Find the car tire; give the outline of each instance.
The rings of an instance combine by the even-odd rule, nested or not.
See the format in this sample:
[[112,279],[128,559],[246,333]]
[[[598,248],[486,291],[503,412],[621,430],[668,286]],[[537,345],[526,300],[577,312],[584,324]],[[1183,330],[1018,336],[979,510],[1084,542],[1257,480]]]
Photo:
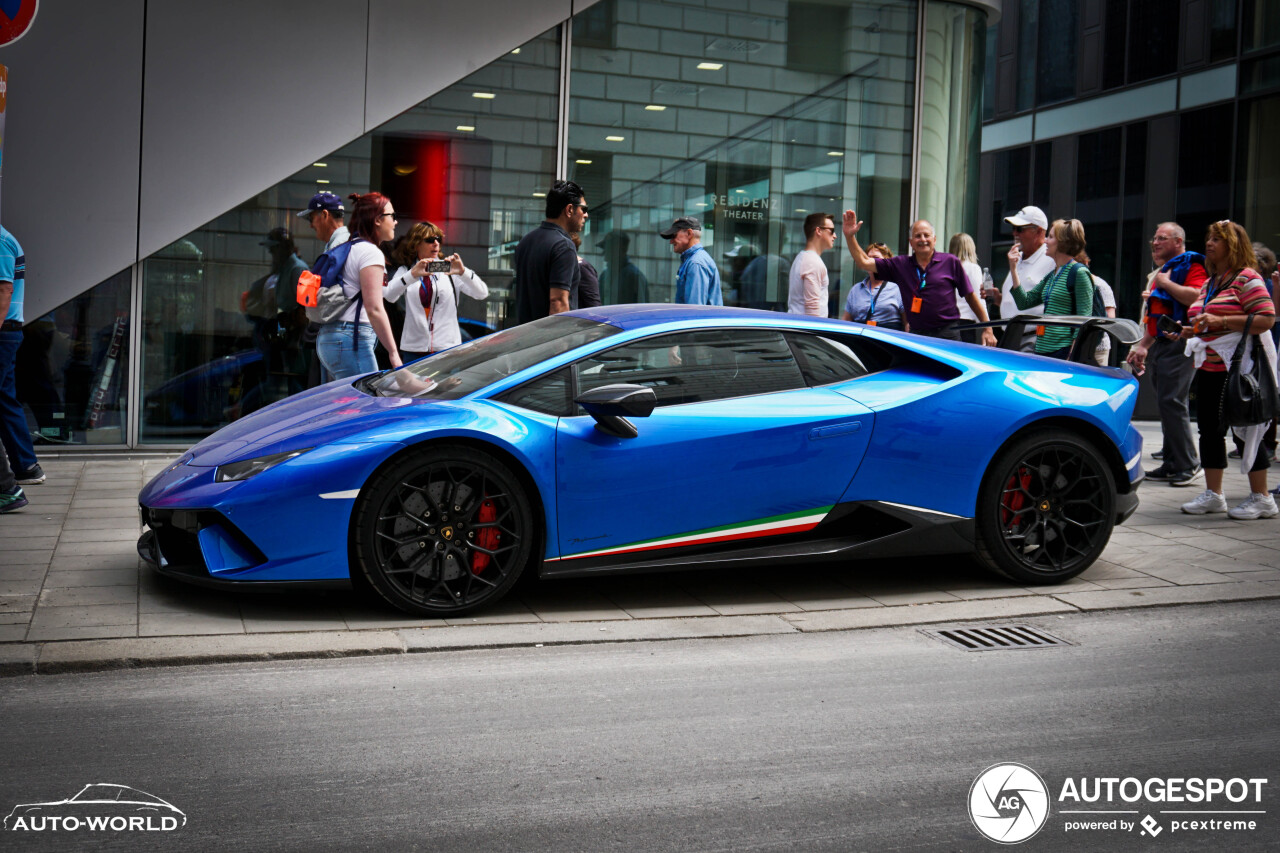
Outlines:
[[986,567],[1019,583],[1034,585],[1058,583],[1079,575],[1095,562],[1106,547],[1115,524],[1116,487],[1113,472],[1093,443],[1065,430],[1038,430],[1015,440],[998,454],[988,469],[979,491],[976,516],[976,557]]
[[358,571],[379,598],[406,612],[431,616],[456,616],[496,602],[512,588],[530,561],[535,539],[534,513],[521,482],[505,464],[488,454],[467,447],[439,446],[419,450],[383,468],[365,486],[355,504],[353,575]]

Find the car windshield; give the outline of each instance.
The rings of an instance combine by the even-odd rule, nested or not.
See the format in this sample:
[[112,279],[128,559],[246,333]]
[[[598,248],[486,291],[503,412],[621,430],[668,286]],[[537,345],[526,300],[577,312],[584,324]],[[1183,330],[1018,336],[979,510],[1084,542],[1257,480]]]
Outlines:
[[433,399],[457,399],[562,353],[619,332],[616,326],[580,318],[554,315],[468,342],[403,368],[373,377],[364,384],[365,390],[377,396],[396,396]]

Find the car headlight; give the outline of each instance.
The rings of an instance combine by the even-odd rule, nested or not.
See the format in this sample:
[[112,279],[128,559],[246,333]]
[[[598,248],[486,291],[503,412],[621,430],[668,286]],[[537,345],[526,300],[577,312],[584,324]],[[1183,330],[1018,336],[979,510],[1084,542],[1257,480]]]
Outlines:
[[243,481],[307,452],[313,448],[305,448],[298,450],[290,451],[263,456],[224,465],[218,466],[215,473],[215,482]]

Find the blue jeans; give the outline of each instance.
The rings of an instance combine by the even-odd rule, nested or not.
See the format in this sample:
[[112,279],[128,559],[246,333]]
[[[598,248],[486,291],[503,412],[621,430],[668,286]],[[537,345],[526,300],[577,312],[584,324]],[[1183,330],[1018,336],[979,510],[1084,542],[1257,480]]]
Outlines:
[[[323,325],[318,332],[316,343],[317,354],[324,368],[336,379],[343,379],[373,372],[378,369],[375,356],[376,334],[370,324],[341,321]],[[353,348],[353,335],[356,343]]]
[[24,410],[16,396],[16,356],[23,339],[23,331],[0,331],[0,437],[14,473],[27,471],[38,463],[33,447]]

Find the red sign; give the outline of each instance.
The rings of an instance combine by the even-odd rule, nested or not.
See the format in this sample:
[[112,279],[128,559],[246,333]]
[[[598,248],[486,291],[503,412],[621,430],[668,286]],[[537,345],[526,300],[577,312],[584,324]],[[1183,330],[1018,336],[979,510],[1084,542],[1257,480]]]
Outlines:
[[17,40],[29,30],[36,16],[39,0],[0,0],[0,47],[9,44]]

